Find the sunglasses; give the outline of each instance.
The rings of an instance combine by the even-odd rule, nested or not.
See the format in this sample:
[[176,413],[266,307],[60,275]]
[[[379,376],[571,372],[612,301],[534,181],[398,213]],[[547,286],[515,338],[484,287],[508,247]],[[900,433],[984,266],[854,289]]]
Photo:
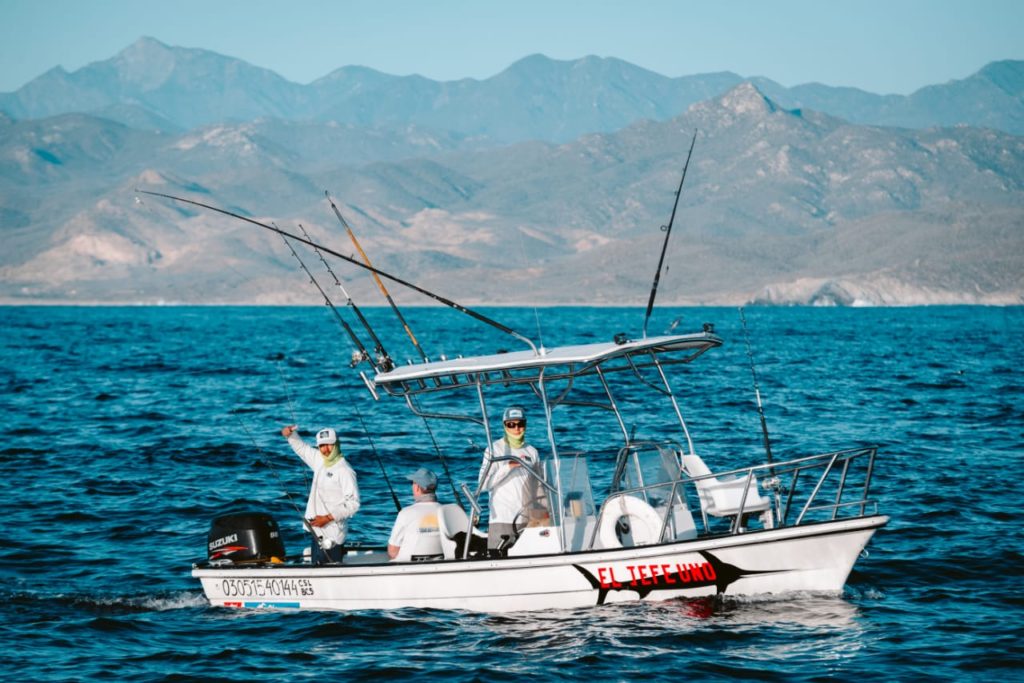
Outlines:
[[520,428],[525,429],[526,425],[526,420],[511,420],[503,423],[506,428],[513,429]]

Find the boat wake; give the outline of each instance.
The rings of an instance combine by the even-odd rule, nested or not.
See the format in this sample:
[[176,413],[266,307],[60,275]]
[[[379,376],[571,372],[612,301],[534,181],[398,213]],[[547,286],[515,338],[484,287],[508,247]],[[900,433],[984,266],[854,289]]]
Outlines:
[[47,594],[26,591],[9,593],[0,599],[9,604],[33,607],[47,605],[56,610],[72,609],[101,615],[133,614],[199,608],[205,608],[210,605],[201,591],[177,591],[156,595],[151,594],[131,596],[99,596],[69,593]]

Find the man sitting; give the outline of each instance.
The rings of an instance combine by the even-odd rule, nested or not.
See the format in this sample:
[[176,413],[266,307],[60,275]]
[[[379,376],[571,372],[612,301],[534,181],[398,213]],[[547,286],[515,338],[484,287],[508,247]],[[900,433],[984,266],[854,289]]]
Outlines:
[[389,539],[387,551],[391,560],[406,561],[419,561],[443,558],[438,517],[441,511],[441,505],[436,498],[437,477],[431,470],[420,468],[406,477],[412,482],[413,504],[402,509],[398,514]]

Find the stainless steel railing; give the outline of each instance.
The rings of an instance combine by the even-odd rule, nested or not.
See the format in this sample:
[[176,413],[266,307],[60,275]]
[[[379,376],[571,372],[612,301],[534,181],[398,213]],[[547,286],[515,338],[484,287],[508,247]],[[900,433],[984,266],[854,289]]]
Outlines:
[[[809,523],[861,516],[877,513],[877,501],[870,499],[870,489],[878,447],[870,446],[830,452],[748,467],[690,476],[680,467],[680,478],[629,488],[614,488],[601,505],[590,544],[591,548],[606,512],[614,501],[624,496],[635,496],[648,500],[653,496],[666,502],[663,512],[660,539],[663,543],[676,506],[683,502],[690,511],[699,506],[705,534],[713,533],[706,509],[707,496],[699,491],[699,482],[713,482],[717,485],[731,485],[742,490],[738,506],[727,514],[730,534],[746,532],[746,518],[764,509],[750,510],[750,500],[759,493],[758,484],[772,499],[770,526],[798,526]],[[636,452],[637,444],[624,447],[623,452]],[[796,510],[796,519],[790,525],[789,520]],[[621,465],[616,471],[616,477],[622,473]],[[682,451],[675,451],[681,461]],[[698,506],[689,505],[696,499]],[[676,492],[683,492],[677,499]]]

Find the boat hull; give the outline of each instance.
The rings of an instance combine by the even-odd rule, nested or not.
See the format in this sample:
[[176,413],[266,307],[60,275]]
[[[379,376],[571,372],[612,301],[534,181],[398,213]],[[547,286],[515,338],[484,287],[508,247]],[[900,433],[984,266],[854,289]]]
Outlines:
[[579,607],[624,601],[690,598],[720,594],[735,596],[784,593],[793,591],[840,592],[860,553],[877,530],[889,521],[886,516],[871,516],[656,545],[565,554],[459,561],[360,564],[329,566],[297,565],[198,567],[193,570],[212,606],[247,608],[338,610],[390,609],[407,607],[497,612]]

